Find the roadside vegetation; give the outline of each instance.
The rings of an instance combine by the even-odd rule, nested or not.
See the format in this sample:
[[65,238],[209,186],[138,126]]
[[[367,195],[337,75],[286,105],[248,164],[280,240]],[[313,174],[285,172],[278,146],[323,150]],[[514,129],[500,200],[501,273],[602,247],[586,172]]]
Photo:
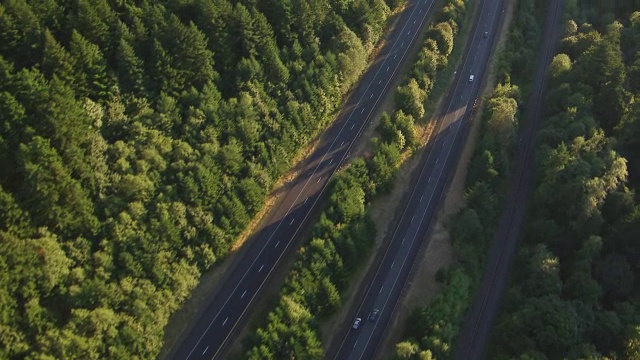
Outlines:
[[640,182],[640,12],[631,12],[627,2],[567,1],[564,39],[549,69],[549,87],[544,125],[538,136],[536,180],[522,244],[515,264],[502,315],[496,322],[490,359],[640,359],[640,306],[637,279],[640,256],[640,204],[637,192]]
[[311,238],[299,251],[291,272],[287,276],[275,306],[266,317],[261,326],[249,335],[248,343],[250,348],[244,356],[249,359],[282,359],[289,358],[322,359],[324,355],[319,329],[319,322],[335,312],[342,304],[340,293],[345,290],[351,276],[370,253],[376,229],[367,212],[372,199],[391,190],[394,178],[403,157],[414,153],[419,144],[414,123],[425,116],[424,105],[439,70],[445,66],[453,48],[453,41],[458,29],[458,22],[465,16],[466,2],[458,0],[451,0],[446,3],[438,17],[439,22],[430,28],[416,62],[410,71],[407,80],[397,89],[395,103],[397,111],[391,116],[383,114],[377,130],[380,137],[373,139],[373,154],[367,158],[356,158],[346,169],[335,176],[330,185],[326,209],[311,230]]
[[496,56],[495,67],[498,78],[498,84],[484,104],[477,144],[469,164],[466,182],[466,205],[452,220],[449,229],[456,255],[456,264],[439,272],[438,279],[443,285],[442,290],[427,306],[416,308],[407,323],[404,340],[396,344],[395,358],[400,359],[452,359],[456,339],[465,314],[469,309],[484,269],[485,257],[497,223],[506,193],[508,177],[514,152],[523,102],[528,96],[541,36],[539,20],[535,17],[540,11],[541,0],[518,0],[505,48]]
[[[168,318],[188,296],[202,274],[224,258],[252,218],[260,210],[278,178],[290,168],[293,157],[332,120],[344,96],[363,71],[392,10],[402,4],[401,0],[309,1],[266,0],[262,1],[193,0],[165,1],[96,0],[58,1],[11,0],[0,3],[0,252],[0,358],[113,359],[155,358],[162,345],[163,330]],[[381,147],[374,166],[385,167],[398,154],[394,146]],[[359,215],[357,211],[330,215],[333,221]]]

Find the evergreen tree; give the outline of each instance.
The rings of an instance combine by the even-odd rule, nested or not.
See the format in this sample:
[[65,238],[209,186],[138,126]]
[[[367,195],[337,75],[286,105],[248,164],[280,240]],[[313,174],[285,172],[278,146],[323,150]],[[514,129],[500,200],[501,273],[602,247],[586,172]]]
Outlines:
[[35,137],[30,143],[20,145],[19,157],[21,170],[23,172],[25,181],[20,192],[20,197],[33,219],[35,224],[41,226],[47,226],[68,236],[76,236],[82,234],[93,235],[97,229],[98,222],[93,213],[94,207],[84,190],[77,181],[73,179],[57,153],[50,145],[48,141],[40,137]]
[[42,31],[39,20],[33,12],[26,0],[12,0],[0,4],[0,54],[14,62],[20,68],[27,68],[36,64],[41,55],[39,47],[41,40]]
[[43,58],[41,68],[44,75],[49,79],[53,78],[54,75],[71,87],[75,84],[74,60],[64,47],[59,43],[56,40],[51,32],[47,28],[44,35],[44,41]]
[[98,45],[102,52],[108,52],[111,48],[113,36],[112,33],[112,26],[116,24],[115,15],[106,0],[78,0],[75,5],[74,23],[74,27],[85,39],[93,44]]
[[124,92],[131,92],[139,96],[144,95],[145,88],[144,79],[144,63],[136,54],[134,48],[124,39],[120,39],[117,56],[117,66],[121,87]]
[[70,48],[70,53],[74,61],[74,66],[76,74],[76,96],[87,96],[97,100],[105,100],[109,97],[112,90],[111,80],[107,72],[106,61],[98,46],[89,42],[78,32],[74,30],[71,35]]

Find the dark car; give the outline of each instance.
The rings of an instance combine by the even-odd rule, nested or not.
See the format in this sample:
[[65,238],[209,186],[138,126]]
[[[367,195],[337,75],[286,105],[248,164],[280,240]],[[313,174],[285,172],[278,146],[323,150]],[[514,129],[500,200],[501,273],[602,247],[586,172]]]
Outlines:
[[379,309],[373,309],[369,315],[369,320],[371,321],[375,321],[377,318],[379,313]]

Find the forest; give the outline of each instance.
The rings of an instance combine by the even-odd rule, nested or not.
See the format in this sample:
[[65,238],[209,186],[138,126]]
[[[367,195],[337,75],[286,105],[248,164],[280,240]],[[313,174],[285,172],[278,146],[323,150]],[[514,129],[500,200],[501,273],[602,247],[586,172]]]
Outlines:
[[343,98],[366,66],[392,11],[402,4],[402,0],[304,1],[282,0],[9,0],[0,2],[0,214],[0,348],[0,358],[151,359],[159,353],[167,319],[189,295],[201,275],[222,260],[254,215],[263,208],[266,196],[300,149],[330,123]]
[[576,6],[567,7],[564,37],[549,69],[544,124],[538,135],[536,179],[522,244],[517,257],[503,312],[497,323],[491,348],[492,358],[500,359],[640,359],[640,305],[636,280],[640,257],[640,202],[636,192],[640,187],[640,80],[640,12],[626,12],[624,6],[602,16],[606,9],[595,8],[577,2]]

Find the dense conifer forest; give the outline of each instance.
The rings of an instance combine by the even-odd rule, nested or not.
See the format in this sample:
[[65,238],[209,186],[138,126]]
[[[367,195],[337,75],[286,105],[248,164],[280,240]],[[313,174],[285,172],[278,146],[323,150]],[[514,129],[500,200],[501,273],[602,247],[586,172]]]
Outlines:
[[301,147],[329,123],[342,98],[363,71],[393,9],[401,5],[401,0],[368,0],[340,1],[318,0],[137,0],[8,0],[0,3],[0,246],[0,358],[154,359],[162,345],[163,329],[170,314],[177,309],[197,283],[200,275],[223,258],[253,216],[263,207],[266,196]]
[[640,305],[637,281],[640,257],[640,201],[637,193],[640,187],[640,12],[630,12],[628,7],[577,1],[568,3],[563,39],[549,69],[549,87],[546,101],[544,125],[538,136],[536,179],[522,245],[517,258],[511,285],[507,292],[504,311],[495,328],[491,357],[501,359],[640,359]]

